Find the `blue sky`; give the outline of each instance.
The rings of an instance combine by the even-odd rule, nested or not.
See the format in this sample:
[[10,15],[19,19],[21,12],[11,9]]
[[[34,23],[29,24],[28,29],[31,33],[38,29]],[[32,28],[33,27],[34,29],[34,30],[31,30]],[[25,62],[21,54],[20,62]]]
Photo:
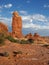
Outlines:
[[13,11],[17,11],[22,18],[23,27],[22,25],[23,28],[22,31],[24,34],[31,33],[29,32],[33,33],[37,32],[38,33],[41,35],[49,36],[49,0],[1,0],[0,3],[0,21],[6,24],[9,28],[10,31],[11,29],[12,17],[12,13]]

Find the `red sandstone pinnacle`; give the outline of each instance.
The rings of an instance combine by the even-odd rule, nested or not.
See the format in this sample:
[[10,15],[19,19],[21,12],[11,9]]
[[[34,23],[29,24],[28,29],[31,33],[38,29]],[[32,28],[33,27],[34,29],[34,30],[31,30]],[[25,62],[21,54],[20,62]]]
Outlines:
[[17,12],[13,12],[12,23],[12,35],[15,37],[21,38],[22,36],[22,20],[18,13]]

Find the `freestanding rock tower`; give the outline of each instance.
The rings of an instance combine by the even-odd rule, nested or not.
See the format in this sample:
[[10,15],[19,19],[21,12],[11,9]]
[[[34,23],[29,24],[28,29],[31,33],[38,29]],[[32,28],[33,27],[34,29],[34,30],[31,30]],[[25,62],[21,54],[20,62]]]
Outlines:
[[13,12],[12,23],[12,34],[14,37],[21,38],[22,36],[22,20],[18,13],[19,12]]

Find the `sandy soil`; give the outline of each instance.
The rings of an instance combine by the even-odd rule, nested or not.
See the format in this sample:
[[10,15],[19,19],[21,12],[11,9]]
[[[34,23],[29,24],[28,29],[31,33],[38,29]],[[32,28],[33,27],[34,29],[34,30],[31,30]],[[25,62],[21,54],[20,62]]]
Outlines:
[[[49,65],[49,47],[43,47],[43,45],[37,44],[25,44],[11,43],[11,42],[7,40],[8,41],[5,41],[6,44],[5,45],[0,47],[0,53],[7,52],[8,52],[9,56],[8,57],[2,56],[0,56],[0,65]],[[15,54],[12,52],[17,52],[20,51],[23,53]]]

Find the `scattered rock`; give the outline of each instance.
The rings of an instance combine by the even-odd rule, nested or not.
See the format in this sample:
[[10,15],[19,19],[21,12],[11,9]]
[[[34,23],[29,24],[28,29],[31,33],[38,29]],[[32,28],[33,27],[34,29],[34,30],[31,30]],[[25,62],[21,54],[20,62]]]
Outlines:
[[0,56],[3,56],[8,57],[9,55],[9,53],[7,52],[3,52],[5,53],[0,53]]
[[22,51],[13,51],[14,54],[22,54]]
[[22,54],[22,51],[13,51],[14,56],[13,54],[14,58],[17,54]]

